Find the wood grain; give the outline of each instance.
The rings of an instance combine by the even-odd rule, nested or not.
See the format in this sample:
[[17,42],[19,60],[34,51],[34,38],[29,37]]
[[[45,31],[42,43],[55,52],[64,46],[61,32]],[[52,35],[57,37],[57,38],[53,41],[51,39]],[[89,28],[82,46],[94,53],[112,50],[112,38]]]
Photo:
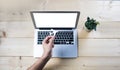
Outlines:
[[104,21],[119,21],[120,19],[120,13],[119,15],[120,9],[119,10],[120,6],[120,2],[119,1],[99,0],[73,0],[75,1],[71,0],[49,0],[51,1],[47,0],[33,0],[35,1],[31,0],[32,1],[25,0],[24,2],[22,1],[18,1],[14,0],[10,1],[3,0],[5,1],[0,0],[0,9],[1,9],[0,13],[0,17],[3,17],[1,18],[0,19],[0,21],[31,21],[29,12],[34,10],[34,11],[38,10],[36,11],[43,10],[71,10],[69,11],[74,10],[82,11],[81,12],[81,20],[85,20],[87,16],[94,17],[92,18],[97,18],[97,20]]
[[[79,57],[75,59],[67,59],[53,58],[48,62],[44,69],[45,70],[62,70],[60,69],[67,70],[81,70],[79,69],[84,70],[90,70],[88,69],[93,70],[91,69],[96,70],[101,70],[99,69],[108,70],[114,70],[112,69],[117,70],[119,70],[120,66],[120,62],[117,61],[120,61],[120,57]],[[27,69],[30,65],[31,64],[36,60],[31,57],[22,57],[22,64],[23,70]]]
[[[79,39],[79,45],[78,49],[79,53],[79,56],[120,56],[120,49],[119,51],[120,47],[120,40],[118,39]],[[0,50],[0,56],[33,56],[33,38],[3,38],[1,39]]]
[[79,56],[120,56],[120,48],[119,50],[120,44],[120,40],[118,39],[80,39],[79,42]]
[[[77,25],[78,33],[78,49],[79,57],[74,59],[68,59],[52,58],[45,67],[44,70],[120,70],[120,13],[119,15],[120,9],[120,1],[108,0],[38,0],[23,0],[25,1],[19,0],[21,1],[13,0],[9,1],[5,0],[0,0],[0,70],[25,70],[34,63],[37,59],[33,59],[33,48],[34,32],[34,28],[32,20],[31,21],[30,11],[43,10],[41,11],[48,10],[65,10],[69,11],[73,10],[77,10],[81,12],[78,27]],[[96,31],[92,31],[88,33],[83,29],[85,21],[88,16],[89,16],[96,19],[96,20],[100,22],[100,26],[99,24]]]
[[3,38],[1,39],[0,50],[0,56],[32,56],[33,54],[33,38]]
[[103,39],[101,38],[106,39],[119,39],[120,37],[120,32],[119,34],[120,30],[119,27],[120,29],[120,22],[118,21],[110,21],[104,22],[100,22],[100,25],[97,26],[97,31],[94,31],[94,30],[90,32],[86,32],[84,28],[83,29],[85,21],[84,21],[79,23],[77,28],[78,30],[78,35],[79,39],[82,38],[88,38],[86,39],[91,38],[95,38],[99,39],[97,38]]
[[[79,21],[79,23],[77,27],[78,31],[78,37],[81,38],[110,38],[115,39],[120,38],[120,28],[119,30],[120,26],[120,21],[100,21],[100,25],[97,26],[97,31],[93,31],[88,33],[89,32],[87,32],[83,29],[85,21]],[[28,37],[33,38],[34,34],[34,29],[35,29],[33,24],[31,20],[31,22],[25,21],[27,22],[20,21],[22,22],[0,22],[0,28],[1,26],[0,30],[5,32],[6,33],[6,37],[21,37],[19,38],[23,37],[21,38],[26,37],[24,38]]]
[[0,57],[0,70],[20,70],[20,65],[21,67],[19,57]]

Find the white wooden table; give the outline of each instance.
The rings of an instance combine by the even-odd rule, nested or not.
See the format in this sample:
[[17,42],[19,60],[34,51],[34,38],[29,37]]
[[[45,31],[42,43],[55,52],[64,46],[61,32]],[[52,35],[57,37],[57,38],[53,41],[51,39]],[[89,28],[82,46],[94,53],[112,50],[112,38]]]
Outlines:
[[[81,25],[78,25],[78,32],[79,44],[78,48],[79,52],[79,57],[75,59],[68,59],[52,58],[46,66],[45,68],[49,70],[49,69],[54,70],[62,70],[60,69],[69,70],[77,70],[81,69],[94,70],[106,69],[111,70],[115,69],[119,70],[120,69],[119,65],[120,67],[120,39],[119,41],[120,36],[120,32],[119,28],[120,26],[119,22],[115,22],[99,22],[101,23],[98,27],[97,31],[96,32],[94,31],[89,33],[83,30]],[[35,60],[32,56],[33,56],[33,37],[27,37],[29,34],[33,34],[33,29],[31,26],[31,31],[30,31],[26,29],[27,23],[23,22],[24,25],[25,26],[20,25],[22,24],[22,22],[20,23],[15,22],[17,23],[8,23],[10,24],[8,28],[9,28],[6,34],[7,37],[2,37],[0,40],[0,69],[3,70],[7,70],[11,69],[14,70],[18,69],[18,70],[22,68],[23,70],[25,69],[32,64]],[[24,33],[27,34],[26,37],[18,37],[19,36],[25,36]],[[17,31],[13,28],[17,26],[17,28],[18,26]],[[12,37],[12,35],[15,36],[17,37],[13,37]],[[4,22],[3,24],[5,24]],[[15,25],[16,24],[18,25]],[[113,24],[115,25],[112,25]],[[25,33],[26,32],[28,33]]]
[[[33,58],[33,43],[34,27],[30,17],[29,12],[31,10],[80,10],[81,14],[79,22],[77,29],[78,29],[78,38],[79,44],[78,49],[79,57],[74,59],[67,59],[53,58],[49,61],[44,70],[120,70],[120,13],[119,15],[120,9],[119,11],[120,6],[120,2],[118,1],[112,2],[112,3],[108,1],[99,1],[93,0],[95,1],[79,0],[50,0],[52,1],[44,0],[40,0],[40,2],[33,2],[33,5],[36,5],[40,7],[32,6],[34,7],[28,7],[31,9],[21,10],[15,11],[15,12],[4,8],[10,8],[7,6],[1,5],[2,3],[0,5],[0,9],[2,8],[1,6],[5,6],[0,13],[0,23],[0,70],[25,70],[37,60]],[[93,17],[100,21],[100,25],[98,25],[97,30],[98,31],[93,31],[89,33],[84,30],[83,27],[85,20],[87,16]],[[32,1],[30,1],[30,6],[32,3]],[[29,2],[26,0],[25,3]],[[11,1],[10,4],[12,4]],[[27,7],[26,4],[25,7]]]

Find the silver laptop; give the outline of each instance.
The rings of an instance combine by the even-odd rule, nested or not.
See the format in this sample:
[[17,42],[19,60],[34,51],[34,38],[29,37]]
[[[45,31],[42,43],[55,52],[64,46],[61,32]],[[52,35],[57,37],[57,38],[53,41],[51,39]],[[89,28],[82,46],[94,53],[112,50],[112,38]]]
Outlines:
[[53,50],[52,51],[52,57],[69,58],[73,58],[78,56],[78,50],[77,46],[78,48],[77,33],[77,29],[76,29],[79,18],[80,12],[78,11],[31,11],[30,14],[31,12],[32,19],[35,27],[34,40],[34,57],[41,57],[44,51],[43,49],[42,42],[45,37],[51,35],[55,35],[54,46]]

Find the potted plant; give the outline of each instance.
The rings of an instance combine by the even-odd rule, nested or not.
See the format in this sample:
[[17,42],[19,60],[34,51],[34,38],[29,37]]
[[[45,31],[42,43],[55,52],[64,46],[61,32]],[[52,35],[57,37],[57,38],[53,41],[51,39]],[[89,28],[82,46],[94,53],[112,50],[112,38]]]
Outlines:
[[99,22],[92,18],[91,20],[90,17],[87,17],[87,21],[85,23],[85,27],[84,27],[86,31],[91,32],[89,31],[95,30],[96,32],[96,28],[99,23]]

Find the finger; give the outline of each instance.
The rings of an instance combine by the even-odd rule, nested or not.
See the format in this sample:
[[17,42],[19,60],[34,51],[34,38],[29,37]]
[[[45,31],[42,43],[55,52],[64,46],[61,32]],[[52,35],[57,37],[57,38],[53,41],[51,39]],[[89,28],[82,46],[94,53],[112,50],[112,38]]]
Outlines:
[[56,38],[53,36],[52,35],[49,41],[49,44],[54,44],[54,40]]
[[43,43],[47,43],[48,41],[48,40],[52,37],[48,36],[43,40]]

